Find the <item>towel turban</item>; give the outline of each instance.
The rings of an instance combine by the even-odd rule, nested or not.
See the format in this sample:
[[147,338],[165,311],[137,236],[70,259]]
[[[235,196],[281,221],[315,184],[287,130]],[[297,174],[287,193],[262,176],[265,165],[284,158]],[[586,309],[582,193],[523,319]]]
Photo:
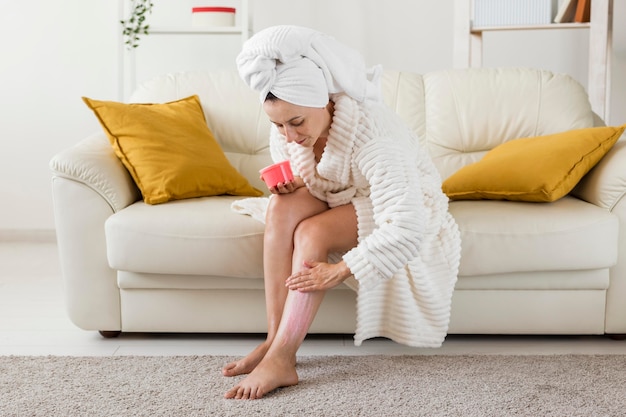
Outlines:
[[261,31],[246,41],[236,61],[240,76],[252,89],[259,91],[261,103],[265,100],[269,92],[281,99],[296,105],[311,107],[324,107],[328,103],[330,94],[344,93],[360,102],[368,100],[381,101],[380,76],[382,69],[379,65],[368,70],[360,53],[338,42],[333,38],[320,32],[308,28],[293,26],[274,26]]

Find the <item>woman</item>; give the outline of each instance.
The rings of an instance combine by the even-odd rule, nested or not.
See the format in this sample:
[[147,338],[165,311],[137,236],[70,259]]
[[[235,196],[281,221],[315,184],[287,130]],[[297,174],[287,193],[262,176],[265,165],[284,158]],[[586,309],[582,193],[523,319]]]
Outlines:
[[441,189],[441,179],[425,151],[420,150],[417,138],[382,101],[379,84],[380,68],[367,71],[362,58],[357,52],[314,30],[291,26],[278,26],[261,31],[247,42],[237,60],[239,72],[248,85],[260,92],[263,108],[272,123],[270,147],[274,161],[290,160],[295,176],[294,180],[271,188],[272,195],[267,210],[264,243],[264,267],[268,333],[265,341],[243,359],[226,365],[222,371],[225,376],[250,374],[225,394],[225,398],[256,399],[279,387],[297,384],[296,353],[303,340],[327,290],[343,283],[358,291],[356,345],[368,338],[382,336],[411,346],[439,347],[445,338],[449,319],[450,301],[458,270],[460,247],[458,228],[448,211],[448,201]]

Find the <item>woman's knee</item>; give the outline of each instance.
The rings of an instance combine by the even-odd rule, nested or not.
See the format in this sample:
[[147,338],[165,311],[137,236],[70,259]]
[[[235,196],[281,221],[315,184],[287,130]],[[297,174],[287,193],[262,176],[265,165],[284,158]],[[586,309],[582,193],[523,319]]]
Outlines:
[[306,188],[303,187],[290,194],[277,195],[272,197],[269,202],[266,214],[266,224],[278,223],[283,225],[288,224],[295,228],[298,223],[304,219],[319,213],[327,209],[326,203],[322,202],[311,195]]
[[266,223],[270,223],[276,219],[285,219],[288,214],[289,205],[286,199],[280,196],[270,198],[266,212]]
[[357,245],[358,235],[356,214],[352,205],[347,205],[332,209],[318,215],[303,220],[299,222],[294,232],[294,245],[296,248],[312,250],[322,253],[347,251]]
[[322,231],[321,227],[314,217],[302,220],[297,226],[294,233],[294,247],[301,249],[307,248],[312,249],[312,248],[325,250],[326,243],[325,242],[325,231]]

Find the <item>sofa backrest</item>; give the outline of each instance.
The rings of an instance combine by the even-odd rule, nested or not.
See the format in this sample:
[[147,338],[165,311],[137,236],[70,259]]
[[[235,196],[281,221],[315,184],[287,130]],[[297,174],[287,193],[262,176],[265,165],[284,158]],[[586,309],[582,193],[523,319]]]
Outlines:
[[[479,160],[487,152],[499,144],[516,138],[544,135],[574,129],[594,126],[593,114],[584,88],[570,76],[541,70],[518,68],[482,68],[431,72],[423,75],[408,72],[384,71],[382,85],[385,102],[399,115],[418,136],[422,144],[429,152],[444,179],[465,165]],[[262,108],[258,94],[246,86],[235,71],[223,72],[187,72],[160,76],[142,84],[132,95],[130,102],[166,102],[197,94],[202,102],[208,125],[233,165],[259,189],[266,189],[259,179],[258,170],[271,162],[268,144],[270,123]]]
[[478,161],[490,150],[500,144],[517,138],[546,135],[568,130],[593,126],[594,118],[585,90],[577,81],[565,74],[554,74],[548,71],[520,68],[482,68],[438,71],[422,75],[405,72],[385,72],[383,79],[383,90],[386,101],[418,135],[423,145],[429,152],[444,180],[465,165]]

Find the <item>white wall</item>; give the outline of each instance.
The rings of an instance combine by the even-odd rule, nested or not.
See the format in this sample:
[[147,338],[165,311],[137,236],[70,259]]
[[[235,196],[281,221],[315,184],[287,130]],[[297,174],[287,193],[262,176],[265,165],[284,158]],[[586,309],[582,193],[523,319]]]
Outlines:
[[[125,99],[120,70],[120,0],[66,0],[59,2],[44,0],[2,0],[0,7],[0,163],[0,236],[9,231],[53,230],[54,226],[48,161],[56,153],[100,128],[93,116],[80,100],[81,95],[112,100]],[[453,19],[453,2],[436,0],[251,0],[254,31],[276,24],[295,24],[309,26],[328,33],[361,51],[369,64],[383,64],[386,68],[424,72],[452,67]],[[587,72],[587,30],[564,31],[511,32],[487,35],[485,39],[485,66],[531,66],[569,73],[586,86]],[[224,49],[221,40],[216,46],[196,36],[180,37],[173,42],[152,34],[143,40],[138,52],[138,72],[140,79],[164,71],[206,68],[232,68],[235,51]],[[626,120],[626,24],[614,24],[611,111],[608,124],[623,124]],[[197,5],[237,5],[239,0],[155,0],[154,24],[185,24],[189,7]],[[614,10],[617,21],[626,15],[626,1],[616,0]],[[207,52],[207,44],[216,51]]]
[[24,1],[18,0],[2,0],[0,9],[0,236],[4,229],[22,230],[53,229],[49,160],[53,154],[74,143],[81,137],[98,127],[87,111],[79,98],[83,95],[114,99],[117,91],[117,32],[114,23],[117,18],[117,5],[109,0],[66,0],[62,3],[43,0]]

